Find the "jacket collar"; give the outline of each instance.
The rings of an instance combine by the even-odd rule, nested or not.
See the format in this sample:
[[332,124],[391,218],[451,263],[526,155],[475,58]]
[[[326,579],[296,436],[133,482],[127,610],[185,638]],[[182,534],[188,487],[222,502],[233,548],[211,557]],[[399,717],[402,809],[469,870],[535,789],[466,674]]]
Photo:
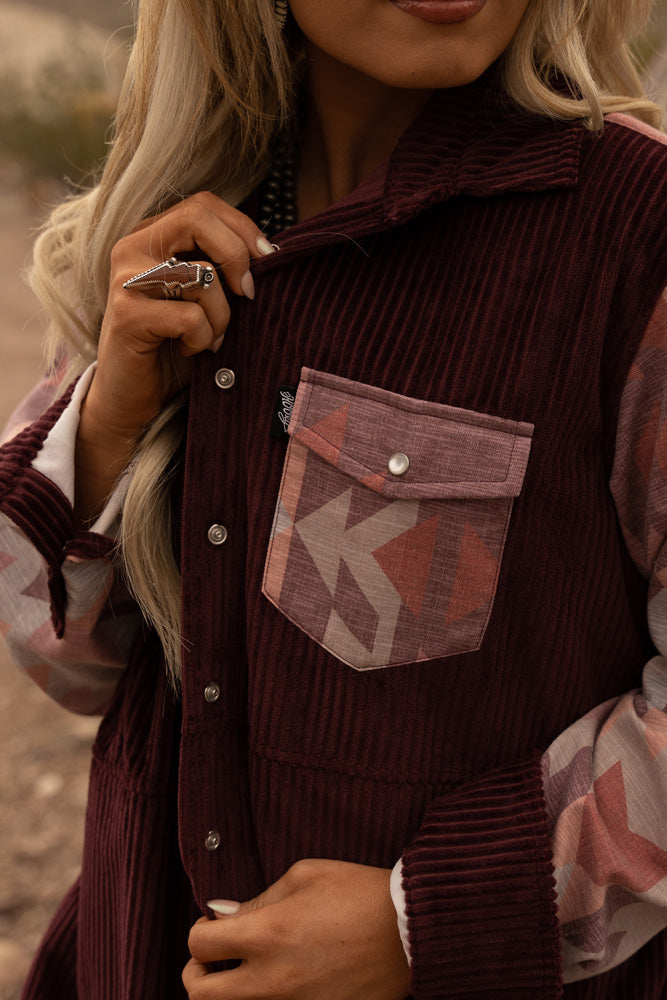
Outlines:
[[506,192],[531,192],[574,187],[577,183],[584,128],[578,123],[565,124],[522,113],[498,96],[497,71],[494,66],[477,81],[465,87],[435,93],[420,116],[404,134],[391,157],[385,183],[384,206],[386,220],[401,221],[436,203],[458,195],[487,197]]
[[578,122],[567,124],[521,113],[501,97],[495,66],[469,86],[435,92],[421,114],[402,136],[388,161],[344,199],[314,217],[301,222],[277,238],[283,252],[255,263],[260,270],[270,270],[287,258],[308,252],[312,247],[355,237],[405,222],[431,206],[457,196],[489,197],[508,192],[532,192],[571,188],[577,184],[584,129]]

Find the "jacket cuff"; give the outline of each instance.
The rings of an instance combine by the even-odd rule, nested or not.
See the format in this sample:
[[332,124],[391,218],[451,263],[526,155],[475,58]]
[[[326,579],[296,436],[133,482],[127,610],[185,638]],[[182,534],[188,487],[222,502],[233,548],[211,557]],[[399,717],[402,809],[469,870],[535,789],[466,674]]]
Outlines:
[[543,795],[540,760],[538,756],[490,773],[431,803],[417,837],[403,853],[403,886],[406,896],[414,997],[418,1000],[465,996],[467,1000],[491,1000],[509,997],[531,1000],[554,1000],[562,995],[559,934],[548,822]]
[[95,532],[80,531],[75,520],[71,498],[64,490],[65,483],[49,475],[50,468],[45,446],[54,428],[73,421],[67,415],[78,411],[87,384],[75,383],[34,423],[26,427],[0,448],[0,509],[21,531],[47,564],[53,626],[59,639],[64,633],[66,602],[66,593],[61,564],[68,557],[83,559],[103,559],[112,557],[116,540]]

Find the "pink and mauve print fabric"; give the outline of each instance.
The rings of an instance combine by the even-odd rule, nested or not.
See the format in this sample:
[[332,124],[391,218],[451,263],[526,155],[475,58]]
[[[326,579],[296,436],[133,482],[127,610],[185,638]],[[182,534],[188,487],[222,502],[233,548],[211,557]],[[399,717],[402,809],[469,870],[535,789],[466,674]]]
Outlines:
[[[533,426],[408,397],[304,368],[289,429],[290,438],[265,569],[263,592],[287,618],[344,663],[360,670],[420,661],[478,649],[491,612],[513,500],[521,489],[531,445]],[[391,474],[389,460],[395,455],[407,455],[410,466],[401,474]]]

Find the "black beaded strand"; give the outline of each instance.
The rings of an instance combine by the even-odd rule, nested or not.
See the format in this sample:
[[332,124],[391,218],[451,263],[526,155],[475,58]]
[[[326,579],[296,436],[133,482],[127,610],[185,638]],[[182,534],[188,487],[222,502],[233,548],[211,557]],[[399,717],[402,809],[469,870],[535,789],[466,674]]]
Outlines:
[[276,150],[270,171],[262,186],[259,209],[258,225],[264,235],[271,240],[279,233],[297,223],[296,187],[296,164],[294,151],[287,152],[286,143],[282,143]]

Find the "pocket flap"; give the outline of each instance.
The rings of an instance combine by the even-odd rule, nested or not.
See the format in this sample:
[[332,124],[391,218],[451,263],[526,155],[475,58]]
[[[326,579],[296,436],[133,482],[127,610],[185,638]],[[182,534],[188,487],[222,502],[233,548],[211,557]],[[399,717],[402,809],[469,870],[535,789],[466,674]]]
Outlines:
[[516,497],[520,492],[531,447],[533,425],[432,402],[416,399],[304,367],[288,431],[291,436],[332,465],[375,492],[391,498],[479,498]]

